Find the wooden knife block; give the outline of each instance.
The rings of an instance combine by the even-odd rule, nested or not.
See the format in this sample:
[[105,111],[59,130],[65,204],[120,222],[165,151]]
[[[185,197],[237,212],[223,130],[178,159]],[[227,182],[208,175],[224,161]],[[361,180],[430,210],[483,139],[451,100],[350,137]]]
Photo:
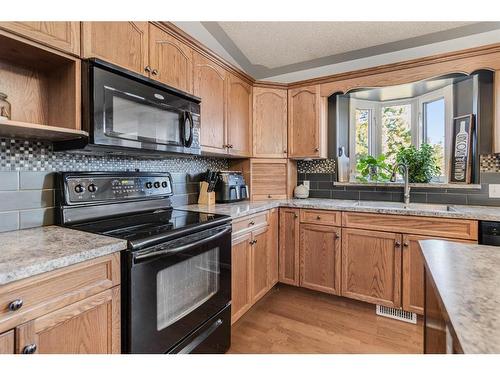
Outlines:
[[207,190],[209,185],[207,182],[203,181],[204,182],[200,182],[200,189],[198,201],[198,204],[215,205],[215,192],[208,192]]

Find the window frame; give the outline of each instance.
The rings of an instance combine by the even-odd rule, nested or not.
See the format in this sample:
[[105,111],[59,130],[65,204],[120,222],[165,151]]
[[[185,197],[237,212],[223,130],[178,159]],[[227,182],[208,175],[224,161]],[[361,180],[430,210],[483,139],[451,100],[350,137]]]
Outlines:
[[449,178],[448,176],[451,153],[453,113],[453,85],[448,85],[444,87],[421,95],[413,98],[384,101],[376,101],[353,98],[349,99],[349,135],[350,175],[353,180],[356,175],[356,137],[351,135],[356,135],[356,110],[370,110],[371,114],[368,126],[368,154],[374,156],[380,155],[382,151],[382,108],[384,107],[411,104],[411,143],[418,149],[425,138],[424,109],[425,103],[432,102],[443,98],[445,103],[445,168],[442,178],[437,183],[447,183]]

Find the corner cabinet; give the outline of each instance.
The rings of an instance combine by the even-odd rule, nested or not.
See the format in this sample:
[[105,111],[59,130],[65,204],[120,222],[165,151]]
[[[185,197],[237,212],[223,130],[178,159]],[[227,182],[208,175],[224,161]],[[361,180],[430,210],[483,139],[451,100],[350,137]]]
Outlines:
[[82,58],[96,57],[140,74],[149,76],[149,37],[148,22],[82,22]]
[[220,154],[228,153],[225,141],[226,137],[226,118],[225,107],[227,92],[227,78],[226,71],[212,61],[195,51],[194,56],[194,94],[202,99],[201,106],[201,116],[202,120],[201,127],[201,140],[202,151],[207,153]]
[[280,208],[279,233],[279,281],[283,283],[298,286],[299,284],[299,239],[299,209],[284,208]]
[[291,158],[327,158],[327,98],[320,95],[320,85],[315,85],[288,90],[288,156]]
[[121,352],[120,317],[120,262],[119,253],[115,253],[29,278],[0,286],[0,305],[7,307],[0,311],[0,336],[0,353],[39,354],[108,354]]
[[170,86],[189,93],[193,94],[193,53],[192,49],[153,24],[149,24],[149,63],[152,78]]
[[286,158],[288,154],[287,147],[287,89],[277,89],[258,87],[254,87],[253,92],[253,156],[265,158]]
[[80,22],[48,22],[44,21],[40,22],[25,22],[17,21],[15,22],[0,22],[0,28],[4,29],[13,33],[42,44],[76,56],[80,56]]

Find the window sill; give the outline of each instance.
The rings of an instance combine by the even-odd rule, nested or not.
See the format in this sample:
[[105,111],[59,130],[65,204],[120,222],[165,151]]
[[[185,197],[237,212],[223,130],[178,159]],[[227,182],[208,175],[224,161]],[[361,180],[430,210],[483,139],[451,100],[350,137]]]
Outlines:
[[[410,183],[410,187],[420,188],[439,189],[474,189],[478,190],[482,188],[480,184],[466,184],[444,183]],[[333,182],[334,186],[358,186],[381,187],[404,187],[404,182],[369,182],[365,183],[361,182]]]

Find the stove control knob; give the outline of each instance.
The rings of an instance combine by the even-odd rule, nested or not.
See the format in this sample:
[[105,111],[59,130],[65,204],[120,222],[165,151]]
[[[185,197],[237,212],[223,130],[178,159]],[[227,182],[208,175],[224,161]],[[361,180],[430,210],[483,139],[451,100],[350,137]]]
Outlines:
[[87,189],[88,189],[89,192],[94,193],[98,190],[98,187],[94,184],[90,184]]
[[154,181],[154,186],[155,188],[159,188],[160,186],[160,182],[156,181],[155,183]]
[[168,184],[167,181],[163,181],[161,184],[161,185],[163,188],[167,188]]
[[79,184],[74,187],[74,191],[78,194],[80,194],[84,192],[85,190],[85,188],[80,184]]
[[145,186],[147,189],[151,189],[153,185],[152,184],[151,182],[146,182]]

